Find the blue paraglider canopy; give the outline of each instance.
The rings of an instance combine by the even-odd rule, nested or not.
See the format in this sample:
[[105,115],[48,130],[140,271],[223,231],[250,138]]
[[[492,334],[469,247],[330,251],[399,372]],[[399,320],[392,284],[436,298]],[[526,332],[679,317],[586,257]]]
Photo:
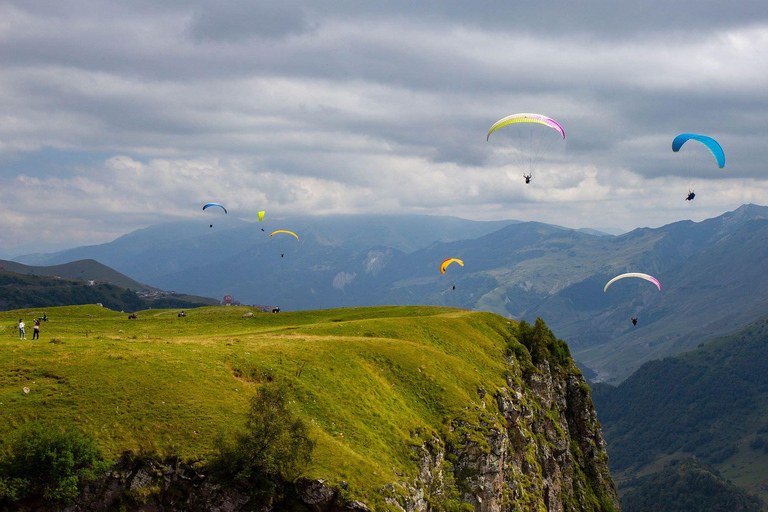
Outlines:
[[226,209],[223,205],[216,203],[209,203],[204,206],[203,206],[202,210],[206,210],[209,207],[216,206],[221,208],[224,210],[225,214],[227,214],[227,210]]
[[715,158],[719,168],[724,168],[725,160],[724,152],[722,148],[716,140],[710,137],[702,135],[686,133],[687,134],[680,134],[673,140],[672,147],[673,152],[678,152],[683,145],[689,140],[695,140],[701,143],[708,148]]

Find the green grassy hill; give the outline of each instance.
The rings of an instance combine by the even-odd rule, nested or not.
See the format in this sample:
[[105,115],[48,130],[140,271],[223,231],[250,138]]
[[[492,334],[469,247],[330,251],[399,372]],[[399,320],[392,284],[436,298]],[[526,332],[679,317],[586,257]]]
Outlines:
[[[175,310],[139,312],[137,321],[95,305],[47,309],[50,321],[44,324],[40,342],[19,341],[15,325],[18,318],[37,316],[38,310],[0,312],[0,442],[31,420],[42,419],[58,423],[72,422],[94,435],[105,453],[113,457],[128,449],[201,460],[210,457],[217,437],[231,434],[241,426],[251,397],[260,383],[276,380],[289,386],[294,406],[309,423],[317,445],[307,476],[349,482],[350,492],[376,506],[382,504],[379,490],[388,483],[417,476],[419,469],[413,450],[432,436],[466,435],[488,449],[482,434],[507,428],[494,394],[522,382],[519,369],[511,372],[507,357],[510,349],[521,355],[529,352],[513,339],[518,325],[494,314],[435,307],[390,307],[267,314],[244,307],[215,307],[190,310],[185,318],[178,318]],[[587,393],[584,412],[547,410],[527,396],[517,396],[528,415],[551,425],[552,418],[567,418],[594,415],[588,393],[575,380],[575,393]],[[528,454],[547,453],[556,436],[564,435],[561,428],[549,426],[521,445]],[[571,461],[580,462],[588,451],[605,460],[599,429],[596,438],[571,441]],[[576,466],[581,499],[596,500],[584,471],[613,488],[608,475],[591,466]],[[566,376],[581,378],[567,355],[559,355],[565,368]]]

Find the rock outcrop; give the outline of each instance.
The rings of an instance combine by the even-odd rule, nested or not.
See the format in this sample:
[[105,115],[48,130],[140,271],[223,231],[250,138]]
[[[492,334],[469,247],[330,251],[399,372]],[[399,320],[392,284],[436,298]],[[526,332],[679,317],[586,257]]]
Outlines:
[[559,367],[544,361],[532,371],[522,371],[510,357],[510,363],[514,369],[508,378],[507,386],[492,397],[479,390],[480,408],[489,407],[488,400],[495,400],[500,416],[472,429],[458,421],[451,426],[452,432],[462,431],[456,440],[433,438],[418,449],[421,467],[418,477],[409,482],[398,482],[387,489],[393,496],[387,498],[387,503],[401,510],[409,512],[445,509],[448,500],[467,505],[477,512],[527,511],[572,512],[590,511],[603,512],[620,510],[617,495],[609,473],[605,444],[591,399],[589,389],[580,373],[571,366]]

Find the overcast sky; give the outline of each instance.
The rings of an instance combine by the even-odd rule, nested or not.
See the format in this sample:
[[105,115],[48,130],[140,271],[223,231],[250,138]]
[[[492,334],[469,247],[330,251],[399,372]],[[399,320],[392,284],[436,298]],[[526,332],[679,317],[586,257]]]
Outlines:
[[[226,203],[231,215],[250,220],[262,209],[275,216],[314,213],[425,213],[469,218],[534,220],[576,227],[615,227],[625,229],[714,216],[748,202],[768,205],[768,10],[762,0],[531,2],[404,1],[254,1],[126,2],[50,0],[0,2],[0,256],[108,241],[131,230],[169,220],[203,218],[202,204],[212,201]],[[537,112],[555,118],[566,130],[566,140],[550,140],[544,155],[535,161],[532,185],[524,185],[514,130],[499,130],[486,142],[486,131],[497,119],[518,112]],[[669,149],[674,136],[685,131],[715,136],[726,152],[726,168],[720,171],[705,149],[685,146],[678,155]],[[694,203],[683,201],[690,185],[698,193]]]

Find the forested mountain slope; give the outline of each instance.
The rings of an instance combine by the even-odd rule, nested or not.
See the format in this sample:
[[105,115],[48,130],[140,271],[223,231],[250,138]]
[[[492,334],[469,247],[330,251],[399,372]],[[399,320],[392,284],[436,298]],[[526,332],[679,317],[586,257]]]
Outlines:
[[714,340],[691,352],[657,361],[648,362],[617,387],[600,384],[594,386],[593,396],[611,453],[611,468],[621,481],[657,469],[669,458],[695,456],[712,464],[727,478],[748,490],[768,497],[768,371],[768,318],[762,318],[734,334]]

